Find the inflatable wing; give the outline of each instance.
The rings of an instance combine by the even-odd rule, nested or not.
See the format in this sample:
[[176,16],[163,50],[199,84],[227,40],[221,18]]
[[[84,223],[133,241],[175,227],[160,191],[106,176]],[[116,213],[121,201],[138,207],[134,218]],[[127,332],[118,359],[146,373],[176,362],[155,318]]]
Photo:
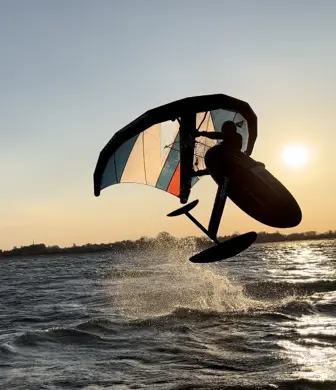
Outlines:
[[136,183],[148,185],[164,191],[180,198],[181,203],[187,202],[191,188],[199,179],[196,172],[205,169],[204,157],[209,148],[215,145],[218,141],[204,137],[195,138],[196,130],[211,132],[220,131],[223,123],[228,120],[234,121],[243,139],[242,151],[250,155],[257,137],[257,117],[249,105],[244,101],[222,94],[215,94],[185,98],[153,109],[148,111],[114,134],[114,135],[100,153],[94,174],[94,195],[99,196],[102,189],[117,183]]

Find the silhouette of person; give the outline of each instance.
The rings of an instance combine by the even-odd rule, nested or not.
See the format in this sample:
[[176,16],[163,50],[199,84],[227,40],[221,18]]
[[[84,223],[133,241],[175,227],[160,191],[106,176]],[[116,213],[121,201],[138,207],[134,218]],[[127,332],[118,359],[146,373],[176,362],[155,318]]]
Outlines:
[[241,134],[237,133],[237,127],[233,121],[226,121],[222,124],[221,132],[214,131],[216,132],[199,131],[196,133],[196,137],[204,136],[210,139],[219,140],[223,140],[220,144],[229,150],[241,150],[243,141]]
[[[224,152],[237,151],[241,151],[242,147],[243,141],[241,134],[237,133],[237,127],[233,121],[225,121],[222,125],[220,132],[216,131],[212,132],[202,131],[197,131],[195,137],[203,136],[211,139],[218,140],[222,140],[219,144],[224,148]],[[202,176],[208,174],[208,169],[203,169],[201,170],[197,170],[197,176]]]

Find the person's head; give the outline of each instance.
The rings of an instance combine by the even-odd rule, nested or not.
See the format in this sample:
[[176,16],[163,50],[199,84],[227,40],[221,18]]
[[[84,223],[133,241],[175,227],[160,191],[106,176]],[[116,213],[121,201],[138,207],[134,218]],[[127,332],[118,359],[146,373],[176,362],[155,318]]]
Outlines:
[[226,121],[222,124],[221,131],[221,132],[227,134],[229,137],[232,136],[237,133],[237,129],[235,123],[232,121]]
[[234,122],[232,121],[225,121],[222,126],[221,131],[221,132],[225,134],[224,141],[225,144],[231,148],[241,150],[243,141],[242,135],[237,132],[237,128]]

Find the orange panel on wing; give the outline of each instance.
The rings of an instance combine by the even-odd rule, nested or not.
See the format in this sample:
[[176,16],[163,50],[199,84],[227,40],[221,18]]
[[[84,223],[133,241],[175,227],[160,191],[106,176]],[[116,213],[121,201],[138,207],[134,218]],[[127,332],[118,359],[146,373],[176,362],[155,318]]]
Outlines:
[[180,190],[180,163],[179,163],[173,175],[167,190],[170,193],[176,196],[179,196]]

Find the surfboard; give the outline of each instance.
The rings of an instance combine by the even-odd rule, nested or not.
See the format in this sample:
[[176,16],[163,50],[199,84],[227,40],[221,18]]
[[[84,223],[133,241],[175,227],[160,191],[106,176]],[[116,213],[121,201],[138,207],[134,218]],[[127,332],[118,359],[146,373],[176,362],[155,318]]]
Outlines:
[[218,185],[222,183],[226,176],[229,180],[229,184],[227,190],[228,197],[242,210],[247,214],[256,220],[266,225],[278,228],[289,228],[297,226],[302,221],[302,212],[296,200],[287,188],[266,169],[264,164],[260,163],[243,153],[239,151],[228,150],[221,145],[216,145],[207,152],[205,156],[205,164],[211,176]]

